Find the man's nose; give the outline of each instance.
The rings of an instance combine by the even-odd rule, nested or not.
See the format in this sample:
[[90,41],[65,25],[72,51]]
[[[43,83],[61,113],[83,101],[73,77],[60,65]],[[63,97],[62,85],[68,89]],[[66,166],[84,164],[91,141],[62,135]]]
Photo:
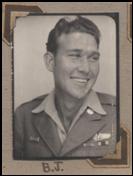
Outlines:
[[88,61],[87,57],[82,57],[79,64],[78,69],[80,72],[89,73],[90,69],[90,63]]

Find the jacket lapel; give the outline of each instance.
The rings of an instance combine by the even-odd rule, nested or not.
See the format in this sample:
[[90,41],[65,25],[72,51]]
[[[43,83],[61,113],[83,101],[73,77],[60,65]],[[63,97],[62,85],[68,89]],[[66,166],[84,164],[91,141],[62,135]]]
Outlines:
[[33,120],[34,127],[36,128],[39,134],[43,140],[48,146],[52,153],[56,156],[58,156],[59,151],[61,147],[61,143],[58,135],[56,126],[55,124],[48,115],[43,112],[36,114]]
[[102,119],[99,114],[94,113],[94,115],[89,115],[85,112],[82,116],[69,133],[65,142],[64,143],[60,153],[60,156],[64,156],[67,153],[71,151],[75,148],[82,144],[84,142],[88,140],[92,137],[99,131],[103,128],[106,123],[105,124],[105,120]]

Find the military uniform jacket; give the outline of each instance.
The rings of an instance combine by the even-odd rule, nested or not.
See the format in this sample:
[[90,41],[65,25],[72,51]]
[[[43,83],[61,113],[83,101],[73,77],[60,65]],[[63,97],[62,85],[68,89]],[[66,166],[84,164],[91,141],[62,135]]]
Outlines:
[[[61,138],[59,134],[63,134],[63,130],[58,131],[57,125],[45,110],[43,109],[45,105],[45,100],[49,95],[44,95],[37,98],[29,102],[25,103],[18,107],[15,113],[14,122],[14,157],[16,159],[40,159],[61,157],[65,158],[72,157],[103,157],[115,151],[116,137],[116,107],[115,98],[109,95],[105,94],[97,93],[97,100],[101,103],[94,106],[95,102],[93,100],[93,96],[90,105],[90,106],[84,109],[76,123],[74,124],[62,143]],[[103,108],[106,111],[102,111],[100,104]],[[57,113],[52,109],[51,109],[52,113]]]

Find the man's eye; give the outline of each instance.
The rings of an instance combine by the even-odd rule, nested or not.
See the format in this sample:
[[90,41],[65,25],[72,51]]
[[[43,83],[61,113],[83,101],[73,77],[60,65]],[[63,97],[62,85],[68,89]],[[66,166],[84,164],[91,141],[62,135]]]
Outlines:
[[78,54],[69,54],[70,57],[80,57],[80,55]]
[[95,56],[97,57],[93,57],[93,60],[97,61],[98,59],[99,61],[99,57]]
[[90,58],[89,57],[89,61],[95,62],[99,60],[99,57],[98,56],[94,56]]

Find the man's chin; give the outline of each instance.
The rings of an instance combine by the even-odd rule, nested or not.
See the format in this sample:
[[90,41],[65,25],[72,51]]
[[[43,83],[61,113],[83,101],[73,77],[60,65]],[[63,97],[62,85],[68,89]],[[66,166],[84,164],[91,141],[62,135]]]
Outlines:
[[79,100],[83,99],[87,96],[90,91],[85,92],[84,93],[82,92],[76,92],[70,95],[72,96],[72,97]]

